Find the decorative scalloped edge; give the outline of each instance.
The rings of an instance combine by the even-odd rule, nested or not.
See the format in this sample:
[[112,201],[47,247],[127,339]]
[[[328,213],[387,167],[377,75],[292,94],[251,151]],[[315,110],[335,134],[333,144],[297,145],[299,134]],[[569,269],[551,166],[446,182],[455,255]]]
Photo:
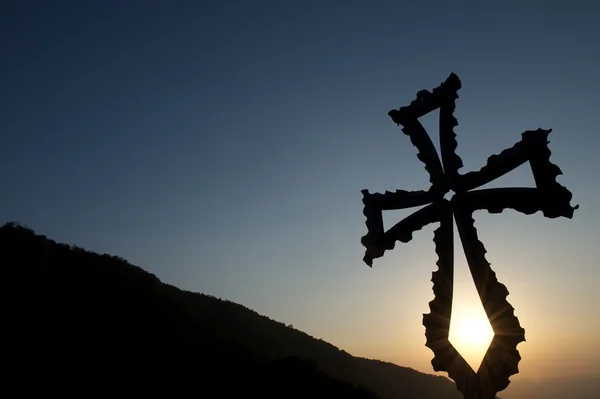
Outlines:
[[430,92],[427,90],[422,90],[417,93],[416,98],[407,106],[389,111],[388,114],[397,125],[403,124],[408,119],[417,119],[430,112],[438,108],[442,100],[450,93],[456,95],[457,91],[461,88],[462,84],[460,80],[456,74],[451,73],[448,78],[437,87]]
[[484,189],[471,191],[464,193],[457,193],[453,200],[472,213],[478,210],[486,210],[492,214],[497,214],[502,212],[507,209],[511,209],[526,215],[531,215],[543,209],[541,198],[543,195],[538,188],[495,188],[491,189]]
[[417,158],[424,164],[425,168],[429,175],[429,181],[433,187],[437,187],[441,185],[444,179],[443,168],[436,150],[431,139],[424,128],[419,121],[416,119],[409,124],[404,125],[402,132],[409,137],[411,142],[417,149]]
[[426,329],[426,346],[434,351],[434,357],[432,364],[436,370],[436,365],[440,360],[436,359],[437,353],[436,349],[445,345],[443,341],[447,341],[449,336],[453,297],[453,265],[454,261],[453,234],[453,217],[450,209],[445,209],[441,211],[442,213],[440,226],[434,230],[434,237],[433,239],[438,260],[435,262],[439,269],[432,273],[432,278],[434,298],[429,304],[430,314],[423,314],[423,324]]
[[534,131],[529,130],[522,133],[522,139],[530,148],[530,163],[536,186],[546,194],[548,198],[544,203],[542,209],[544,216],[551,218],[555,218],[560,216],[572,218],[575,210],[579,208],[579,205],[571,206],[570,202],[573,196],[571,192],[557,181],[557,177],[562,174],[561,169],[555,164],[550,161],[551,151],[549,147],[548,135],[551,133],[552,129],[545,130],[540,128]]
[[458,98],[458,89],[460,89],[460,80],[458,80],[458,87],[454,90],[446,90],[444,100],[440,107],[439,122],[439,133],[442,161],[445,174],[450,180],[450,186],[454,189],[454,181],[458,174],[458,170],[464,166],[462,159],[456,152],[458,145],[454,128],[459,125],[458,120],[453,116],[456,106],[455,100]]
[[397,190],[394,192],[387,191],[384,193],[369,193],[368,190],[362,190],[364,203],[366,199],[370,203],[377,202],[379,206],[377,207],[382,210],[397,209],[403,209],[423,205],[431,202],[436,199],[431,192],[422,190],[416,191]]
[[[513,170],[527,161],[527,148],[525,143],[521,140],[511,147],[503,150],[498,154],[494,154],[488,157],[486,164],[479,171],[472,171],[458,177],[457,184],[455,190],[457,192],[465,192],[476,188],[486,184],[499,177]],[[504,171],[496,177],[494,172],[500,169]]]

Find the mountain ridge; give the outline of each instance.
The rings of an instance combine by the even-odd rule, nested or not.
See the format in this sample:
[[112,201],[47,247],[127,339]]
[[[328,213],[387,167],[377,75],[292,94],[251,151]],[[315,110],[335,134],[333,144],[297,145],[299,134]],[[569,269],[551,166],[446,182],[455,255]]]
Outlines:
[[[111,363],[110,374],[123,385],[134,369],[154,380],[172,380],[186,386],[191,378],[209,385],[217,379],[229,376],[249,388],[254,385],[263,393],[279,381],[287,380],[275,372],[290,369],[289,375],[306,375],[304,382],[292,381],[287,389],[300,392],[299,386],[309,385],[320,392],[327,388],[336,393],[326,397],[437,398],[460,399],[461,395],[450,380],[445,377],[426,374],[388,362],[352,356],[334,345],[274,320],[242,305],[209,295],[183,290],[163,282],[156,276],[118,256],[95,253],[76,246],[59,243],[12,221],[0,228],[0,257],[3,265],[10,265],[9,272],[17,271],[12,288],[21,293],[21,300],[17,300],[18,339],[28,338],[28,358],[44,366],[49,379],[55,381],[54,372],[69,374],[72,378],[98,385],[99,376],[94,372],[85,374],[82,369],[92,370],[105,362]],[[62,361],[71,365],[58,370],[56,365]]]

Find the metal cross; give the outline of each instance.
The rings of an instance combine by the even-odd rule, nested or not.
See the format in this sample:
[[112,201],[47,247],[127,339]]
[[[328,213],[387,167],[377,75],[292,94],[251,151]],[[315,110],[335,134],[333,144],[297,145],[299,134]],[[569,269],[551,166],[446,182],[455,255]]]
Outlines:
[[[484,167],[479,170],[462,175],[457,171],[464,165],[455,151],[457,147],[456,135],[453,130],[458,123],[453,113],[461,84],[460,79],[453,72],[442,84],[431,92],[422,89],[410,105],[387,113],[395,123],[403,126],[402,131],[409,136],[429,174],[431,186],[427,191],[404,191],[373,193],[363,190],[364,213],[368,232],[361,240],[366,249],[364,260],[369,266],[387,250],[393,249],[396,241],[407,242],[411,240],[413,232],[431,223],[441,223],[434,233],[434,239],[438,270],[432,274],[434,298],[429,304],[431,312],[423,317],[427,346],[434,352],[432,363],[434,371],[445,371],[454,381],[465,399],[491,399],[510,384],[509,377],[517,372],[520,359],[517,345],[525,340],[524,331],[514,313],[514,309],[507,301],[508,290],[497,279],[485,257],[486,250],[478,238],[472,214],[477,210],[487,210],[491,213],[499,213],[508,208],[528,215],[540,211],[548,218],[564,217],[571,218],[578,206],[570,207],[571,192],[556,181],[556,177],[563,173],[550,160],[547,137],[551,130],[539,130],[522,132],[522,139],[512,147],[490,157]],[[456,222],[458,232],[475,285],[494,333],[494,337],[478,371],[474,371],[448,340],[449,335],[453,290],[453,218]],[[536,188],[503,188],[474,190],[509,172],[529,160]],[[439,128],[441,161],[430,138],[418,119],[439,108]],[[407,217],[385,232],[382,214],[384,210],[403,209],[430,204]],[[455,192],[450,200],[444,199],[444,195],[451,191]]]

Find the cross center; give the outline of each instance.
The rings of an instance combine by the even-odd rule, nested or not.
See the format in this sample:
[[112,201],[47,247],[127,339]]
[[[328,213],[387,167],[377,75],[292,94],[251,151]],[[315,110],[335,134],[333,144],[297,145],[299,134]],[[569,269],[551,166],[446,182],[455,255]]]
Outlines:
[[456,193],[452,190],[450,190],[445,194],[444,194],[443,198],[446,200],[450,201],[455,194]]

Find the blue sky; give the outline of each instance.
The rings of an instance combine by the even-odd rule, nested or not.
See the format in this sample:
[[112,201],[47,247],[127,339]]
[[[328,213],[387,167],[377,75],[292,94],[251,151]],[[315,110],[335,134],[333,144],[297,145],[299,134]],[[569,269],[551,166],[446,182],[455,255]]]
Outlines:
[[[20,1],[4,1],[0,7],[0,178],[4,189],[0,201],[0,221],[17,220],[57,240],[124,257],[173,285],[233,300],[362,356],[382,358],[429,372],[431,353],[425,347],[421,317],[433,295],[429,278],[435,267],[431,225],[369,267],[363,264],[360,237],[366,233],[360,190],[428,189],[428,178],[410,142],[386,113],[413,100],[417,91],[436,87],[453,71],[464,82],[457,105],[459,154],[465,163],[462,173],[480,168],[491,155],[515,144],[525,129],[551,128],[552,161],[565,173],[558,180],[574,193],[573,203],[581,206],[571,221],[505,212],[500,215],[476,214],[476,224],[499,278],[511,292],[509,299],[526,330],[528,342],[521,345],[523,379],[558,356],[574,356],[573,364],[590,364],[586,372],[599,374],[600,328],[596,315],[600,277],[597,267],[599,139],[598,133],[599,3],[591,1],[466,2],[332,1]],[[533,184],[528,165],[492,184],[497,187]],[[434,116],[423,121],[435,142],[438,136]]]

